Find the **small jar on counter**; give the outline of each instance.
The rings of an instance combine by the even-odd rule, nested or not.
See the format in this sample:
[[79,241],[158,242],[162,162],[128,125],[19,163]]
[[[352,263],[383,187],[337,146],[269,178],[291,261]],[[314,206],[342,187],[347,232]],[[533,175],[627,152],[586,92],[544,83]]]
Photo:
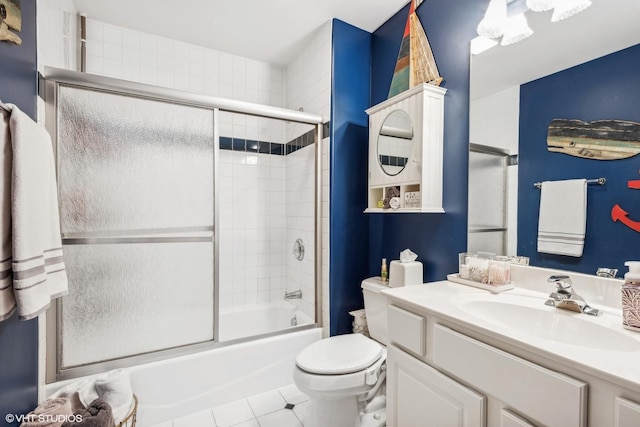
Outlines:
[[627,261],[624,265],[629,267],[629,272],[624,275],[625,281],[622,287],[622,299],[623,321],[623,326],[624,328],[636,331],[640,331],[640,261]]
[[510,283],[510,266],[509,257],[503,256],[498,256],[493,259],[489,261],[488,278],[488,284],[493,285],[502,285]]

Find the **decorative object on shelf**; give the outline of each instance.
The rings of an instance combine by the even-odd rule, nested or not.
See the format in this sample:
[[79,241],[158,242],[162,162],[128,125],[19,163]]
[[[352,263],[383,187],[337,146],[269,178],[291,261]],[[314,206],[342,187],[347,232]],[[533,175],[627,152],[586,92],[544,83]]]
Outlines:
[[[442,175],[444,99],[447,89],[424,83],[366,110],[369,117],[369,194],[366,212],[396,212],[400,213],[419,212],[442,213]],[[392,197],[399,197],[397,209],[391,210],[389,202]],[[393,196],[388,194],[390,187],[394,192]]]
[[18,45],[22,45],[22,40],[16,33],[20,32],[22,24],[21,9],[21,0],[0,0],[0,41],[6,41]]
[[[392,209],[396,209],[400,206],[393,207],[391,204],[392,199],[396,199],[399,198],[400,194],[400,188],[401,187],[397,186],[386,187],[385,197],[383,201],[384,203],[383,208],[385,209],[394,208]],[[397,202],[400,200],[396,200],[395,204]]]
[[443,79],[439,74],[433,53],[423,28],[415,11],[416,7],[416,0],[412,0],[411,3],[409,13],[400,47],[392,80],[388,96],[390,98],[406,90],[421,84],[426,83],[439,86]]
[[389,202],[390,207],[395,210],[399,208],[400,206],[400,197],[396,196],[397,197],[392,197]]
[[598,160],[617,160],[632,157],[640,153],[640,123],[620,120],[601,120],[589,122],[575,119],[553,119],[548,127],[547,142],[549,151],[562,153],[577,157]]
[[420,191],[407,191],[409,192],[405,192],[405,207],[408,208],[419,208],[420,206]]

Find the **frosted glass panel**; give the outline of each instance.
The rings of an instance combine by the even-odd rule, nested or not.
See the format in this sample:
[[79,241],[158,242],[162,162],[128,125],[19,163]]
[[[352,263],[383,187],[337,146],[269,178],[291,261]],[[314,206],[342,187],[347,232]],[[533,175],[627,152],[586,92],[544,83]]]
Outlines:
[[505,213],[506,193],[506,157],[476,152],[471,151],[469,161],[469,169],[470,173],[469,182],[469,228],[487,228],[504,227],[506,223]]
[[147,100],[131,97],[62,86],[59,93],[58,110],[58,158],[62,232],[68,237],[74,233],[122,230],[142,230],[193,227],[211,227],[213,223],[213,112],[209,110]]
[[505,241],[506,243],[506,231],[495,231],[491,232],[468,233],[468,252],[488,252],[500,255],[502,254],[506,254]]
[[194,243],[95,245],[67,245],[64,249],[70,284],[70,293],[62,299],[62,367],[65,368],[205,341],[213,340],[213,247],[210,242]]

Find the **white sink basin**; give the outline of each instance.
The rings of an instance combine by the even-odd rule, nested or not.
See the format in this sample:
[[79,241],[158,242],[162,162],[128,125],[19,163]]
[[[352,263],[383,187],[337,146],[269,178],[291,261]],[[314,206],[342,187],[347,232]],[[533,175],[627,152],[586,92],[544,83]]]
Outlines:
[[492,294],[468,294],[455,298],[454,304],[460,309],[466,313],[494,325],[509,329],[516,333],[528,334],[538,338],[567,345],[578,346],[593,349],[604,349],[623,352],[633,352],[640,351],[640,339],[621,327],[622,321],[621,317],[607,312],[604,316],[596,317],[543,305],[546,300],[543,296],[534,296],[503,293],[498,295]]

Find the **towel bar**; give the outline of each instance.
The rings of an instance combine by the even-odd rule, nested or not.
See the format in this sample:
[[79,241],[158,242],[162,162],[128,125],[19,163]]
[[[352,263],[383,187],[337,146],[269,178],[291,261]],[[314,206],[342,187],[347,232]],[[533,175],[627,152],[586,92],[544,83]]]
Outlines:
[[[606,182],[606,178],[602,177],[595,179],[590,179],[586,180],[587,184],[593,184],[604,185]],[[536,188],[540,189],[542,185],[542,182],[537,182],[533,184]]]

